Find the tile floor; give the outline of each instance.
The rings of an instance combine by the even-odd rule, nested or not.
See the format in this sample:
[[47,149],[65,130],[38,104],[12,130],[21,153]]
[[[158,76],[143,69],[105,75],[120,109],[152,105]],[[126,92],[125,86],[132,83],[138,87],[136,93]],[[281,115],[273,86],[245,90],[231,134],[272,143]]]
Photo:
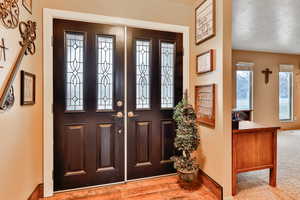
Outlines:
[[212,193],[205,187],[203,185],[198,187],[197,189],[183,189],[178,182],[177,176],[168,176],[166,177],[149,179],[140,181],[130,182],[129,183],[97,188],[81,190],[71,192],[59,193],[55,194],[53,197],[41,199],[42,200],[217,200],[213,193]]

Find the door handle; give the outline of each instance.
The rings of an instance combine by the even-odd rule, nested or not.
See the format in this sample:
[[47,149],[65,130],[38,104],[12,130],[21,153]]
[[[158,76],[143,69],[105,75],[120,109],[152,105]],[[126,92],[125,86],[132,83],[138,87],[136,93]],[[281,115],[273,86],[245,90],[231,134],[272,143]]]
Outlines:
[[131,111],[129,112],[128,113],[128,117],[130,118],[134,118],[140,116],[136,114],[133,114],[135,113]]
[[124,117],[122,112],[117,112],[117,114],[116,115],[112,115],[113,117],[118,118],[120,119]]

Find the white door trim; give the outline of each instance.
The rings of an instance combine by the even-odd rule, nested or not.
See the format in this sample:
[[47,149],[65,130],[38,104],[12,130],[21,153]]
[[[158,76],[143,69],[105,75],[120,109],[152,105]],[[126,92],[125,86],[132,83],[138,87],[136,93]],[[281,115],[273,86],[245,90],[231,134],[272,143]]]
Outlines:
[[53,181],[52,177],[53,173],[53,122],[53,115],[52,111],[53,99],[53,49],[52,45],[53,25],[53,19],[62,19],[73,20],[96,23],[121,25],[125,26],[149,29],[182,33],[183,33],[183,45],[185,52],[183,58],[183,86],[184,90],[188,88],[189,82],[189,26],[184,26],[174,25],[133,19],[114,17],[92,14],[78,12],[58,10],[45,8],[43,10],[43,83],[43,153],[43,171],[44,193],[44,197],[48,197],[53,195]]

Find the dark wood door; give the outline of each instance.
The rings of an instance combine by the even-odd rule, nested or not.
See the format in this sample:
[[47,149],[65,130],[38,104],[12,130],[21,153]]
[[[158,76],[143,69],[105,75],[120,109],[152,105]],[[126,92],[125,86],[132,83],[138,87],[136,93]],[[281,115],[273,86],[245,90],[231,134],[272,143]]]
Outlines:
[[170,158],[174,153],[174,148],[173,143],[175,135],[175,125],[172,119],[173,111],[175,106],[182,98],[183,85],[182,78],[183,47],[182,34],[132,28],[128,28],[127,50],[128,64],[127,82],[128,94],[128,134],[127,138],[128,144],[128,160],[127,164],[128,168],[128,179],[133,179],[159,175],[175,172]]
[[124,181],[124,136],[123,119],[119,112],[123,113],[124,91],[124,27],[116,26],[94,24],[81,22],[58,20],[54,20],[54,139],[54,190],[60,190],[115,182]]

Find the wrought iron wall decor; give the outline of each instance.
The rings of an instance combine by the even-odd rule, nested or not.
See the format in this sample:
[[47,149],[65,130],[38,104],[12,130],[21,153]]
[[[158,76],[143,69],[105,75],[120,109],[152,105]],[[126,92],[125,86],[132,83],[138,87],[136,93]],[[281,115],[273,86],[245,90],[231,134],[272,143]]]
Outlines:
[[9,48],[6,48],[4,41],[4,40],[2,37],[0,44],[0,61],[4,61],[5,63],[6,59],[6,50]]
[[22,0],[22,4],[25,9],[31,14],[32,14],[32,0]]
[[30,19],[27,23],[23,22],[20,23],[19,28],[22,39],[23,40],[19,42],[22,48],[21,49],[16,60],[13,64],[11,73],[9,75],[8,80],[4,88],[4,91],[0,99],[0,109],[5,110],[11,108],[14,102],[14,97],[12,85],[19,68],[21,63],[24,56],[29,54],[33,55],[35,52],[35,46],[34,42],[36,39],[36,22],[30,21]]
[[4,0],[4,1],[0,3],[0,17],[2,22],[5,27],[9,29],[13,29],[17,27],[19,23],[19,17],[20,13],[18,4],[18,0]]

